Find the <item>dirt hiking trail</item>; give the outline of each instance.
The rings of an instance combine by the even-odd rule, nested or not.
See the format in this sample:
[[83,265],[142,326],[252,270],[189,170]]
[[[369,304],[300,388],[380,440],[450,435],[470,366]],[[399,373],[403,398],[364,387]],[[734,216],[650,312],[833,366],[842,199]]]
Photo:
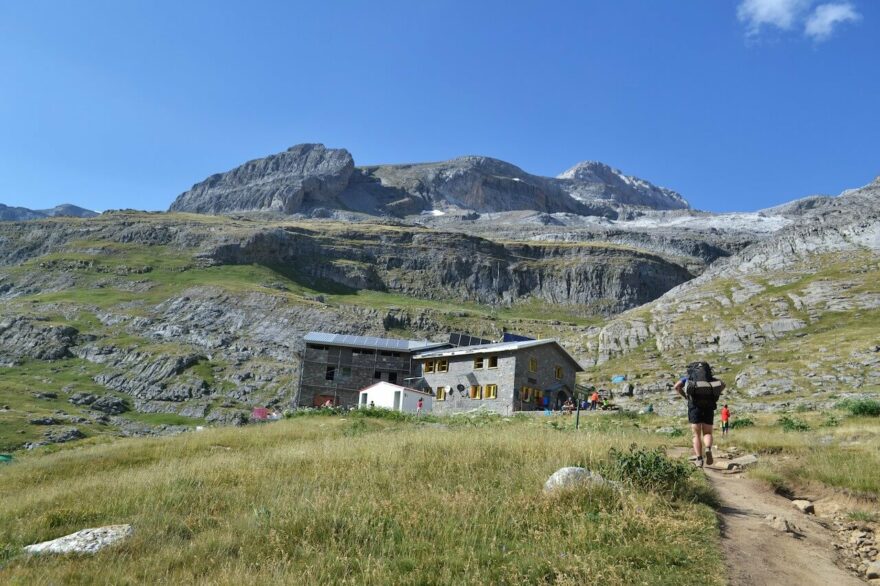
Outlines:
[[[789,500],[774,493],[760,484],[740,475],[729,475],[707,467],[704,472],[718,495],[720,506],[718,510],[721,526],[721,544],[727,570],[726,579],[731,586],[864,586],[865,582],[835,565],[836,551],[833,545],[833,532],[824,526],[815,516],[804,514],[794,508]],[[789,533],[773,528],[765,518],[769,515],[783,518],[793,525],[794,533]],[[670,455],[684,456],[689,452],[682,450],[670,450]]]
[[[789,500],[773,493],[755,482],[737,475],[724,475],[717,470],[705,469],[706,474],[718,495],[721,505],[719,512],[721,520],[721,542],[727,568],[729,584],[733,586],[747,585],[756,586],[814,585],[819,586],[864,586],[865,583],[834,563],[836,555],[833,545],[833,533],[818,522],[815,517],[801,513],[793,508]],[[772,528],[764,518],[768,515],[783,517],[795,526],[795,533],[785,533]]]

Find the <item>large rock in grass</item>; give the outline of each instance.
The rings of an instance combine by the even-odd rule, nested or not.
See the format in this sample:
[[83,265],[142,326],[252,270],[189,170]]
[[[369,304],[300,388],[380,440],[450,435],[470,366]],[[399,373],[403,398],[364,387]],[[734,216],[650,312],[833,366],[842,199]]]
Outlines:
[[592,485],[605,486],[609,483],[600,475],[580,467],[566,467],[558,470],[547,480],[544,486],[545,493],[551,493],[560,489],[571,488],[583,485]]
[[132,533],[132,526],[127,524],[86,529],[52,540],[36,544],[29,545],[24,548],[25,552],[33,554],[55,553],[60,554],[76,553],[81,554],[91,554],[126,538]]

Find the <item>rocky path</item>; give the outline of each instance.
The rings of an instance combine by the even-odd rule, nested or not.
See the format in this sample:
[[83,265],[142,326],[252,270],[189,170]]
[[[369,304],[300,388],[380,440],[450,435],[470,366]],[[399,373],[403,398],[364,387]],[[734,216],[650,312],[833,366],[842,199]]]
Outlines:
[[[721,504],[719,512],[721,518],[722,546],[726,561],[729,583],[734,586],[831,585],[840,586],[865,584],[860,580],[834,564],[835,550],[833,544],[833,533],[812,516],[803,514],[793,507],[790,501],[771,492],[757,483],[737,475],[724,475],[717,470],[705,469],[706,474],[717,493]],[[767,520],[768,515],[787,520],[793,527],[791,533],[773,527]]]

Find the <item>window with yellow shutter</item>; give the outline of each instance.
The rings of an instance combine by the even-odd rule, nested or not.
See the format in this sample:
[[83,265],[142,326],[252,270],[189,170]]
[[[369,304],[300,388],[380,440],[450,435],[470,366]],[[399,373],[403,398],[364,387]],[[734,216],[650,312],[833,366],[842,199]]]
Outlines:
[[478,357],[474,358],[474,365],[473,367],[475,370],[484,368],[484,358],[482,357]]
[[485,385],[484,399],[497,399],[497,385],[493,384]]
[[532,372],[537,372],[538,368],[538,362],[536,358],[529,358],[528,367],[529,371]]
[[562,380],[564,375],[563,370],[561,366],[557,365],[556,367],[555,365],[555,378],[558,380]]
[[435,362],[432,360],[427,360],[424,364],[424,373],[428,374],[430,373],[434,373],[435,371]]
[[470,398],[473,399],[481,399],[481,387],[478,385],[471,385],[470,388]]
[[447,372],[448,368],[448,360],[446,359],[438,359],[436,365],[436,372]]
[[442,387],[437,387],[435,394],[435,400],[440,401],[445,401],[446,399],[446,388],[441,386]]

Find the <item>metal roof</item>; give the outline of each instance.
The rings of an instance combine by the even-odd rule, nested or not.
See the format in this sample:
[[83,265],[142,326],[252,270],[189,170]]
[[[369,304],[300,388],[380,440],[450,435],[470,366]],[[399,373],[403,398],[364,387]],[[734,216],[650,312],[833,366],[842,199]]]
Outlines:
[[498,343],[445,349],[423,352],[415,356],[415,359],[449,357],[478,354],[486,354],[513,351],[536,346],[548,344],[553,344],[557,346],[561,353],[577,366],[579,371],[584,370],[575,359],[554,339],[536,340]]
[[408,352],[412,352],[449,345],[445,343],[432,342],[425,340],[406,340],[327,333],[323,332],[310,332],[303,337],[306,342],[336,346],[353,347]]

